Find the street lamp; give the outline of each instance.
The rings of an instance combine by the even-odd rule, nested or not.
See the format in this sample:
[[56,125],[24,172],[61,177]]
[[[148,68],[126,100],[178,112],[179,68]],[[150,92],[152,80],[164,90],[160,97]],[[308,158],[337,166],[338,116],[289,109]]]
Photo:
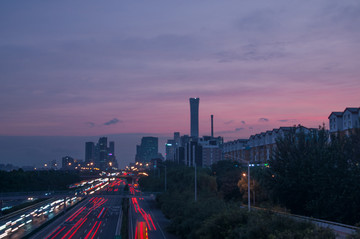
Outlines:
[[167,187],[167,169],[166,165],[162,165],[165,167],[165,181],[164,185],[165,191],[166,193]]
[[248,164],[248,211],[250,212],[251,209],[250,204],[250,164]]
[[193,159],[195,174],[195,180],[194,185],[195,183],[194,192],[194,199],[196,203],[197,199],[197,170],[195,156],[195,145],[193,145]]
[[[167,189],[167,166],[165,164],[158,162],[157,166],[158,165],[159,166],[163,166],[165,170],[164,185],[164,190],[166,193]],[[160,174],[160,170],[159,168],[159,172]]]

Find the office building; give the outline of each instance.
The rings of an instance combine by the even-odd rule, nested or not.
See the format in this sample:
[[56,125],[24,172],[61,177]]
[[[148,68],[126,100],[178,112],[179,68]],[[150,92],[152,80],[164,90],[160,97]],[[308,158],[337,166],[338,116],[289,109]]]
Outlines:
[[87,163],[94,162],[95,160],[95,146],[94,142],[86,142],[85,145],[85,162]]
[[102,170],[108,170],[112,168],[113,167],[117,168],[118,164],[115,155],[115,143],[112,141],[109,142],[109,148],[108,146],[108,142],[107,137],[100,137],[96,146],[94,142],[86,142],[85,145],[85,159],[86,167],[88,164],[94,167],[100,168]]
[[176,147],[175,140],[167,140],[165,152],[166,152],[166,155],[165,156],[166,160],[174,161],[175,157]]
[[135,161],[138,162],[150,162],[151,160],[152,159],[157,158],[159,157],[158,148],[158,138],[156,137],[142,137],[141,142],[141,144],[136,146],[136,152]]
[[196,138],[200,137],[199,136],[199,98],[191,98],[189,99],[190,103],[190,119],[191,137]]
[[218,161],[222,160],[222,151],[223,139],[224,138],[220,137],[202,136],[204,137],[200,138],[198,142],[201,147],[202,151],[201,152],[201,162],[200,166],[205,167],[209,167],[213,164],[218,162]]

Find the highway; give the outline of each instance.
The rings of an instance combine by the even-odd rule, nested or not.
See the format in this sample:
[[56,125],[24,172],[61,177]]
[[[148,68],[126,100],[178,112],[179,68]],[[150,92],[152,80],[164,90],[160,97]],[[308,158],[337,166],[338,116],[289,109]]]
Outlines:
[[[129,184],[129,195],[123,196],[123,189],[126,182],[122,179],[115,179],[112,181],[102,182],[89,188],[86,192],[86,198],[69,210],[64,211],[64,199],[50,199],[42,203],[11,216],[2,221],[0,225],[0,238],[14,239],[21,238],[40,226],[61,212],[65,212],[50,224],[30,237],[36,239],[40,238],[51,239],[69,239],[74,238],[88,239],[115,238],[115,236],[120,234],[122,217],[129,217],[129,239],[138,239],[142,238],[159,239],[165,238],[172,239],[176,237],[163,230],[169,222],[155,205],[154,196],[142,196],[137,184]],[[129,215],[122,215],[122,202],[123,198],[130,201]],[[66,209],[80,200],[80,197],[67,198]]]
[[[121,179],[111,181],[100,179],[98,180],[92,180],[88,182],[82,182],[83,189],[82,196],[83,197],[75,196],[63,198],[54,197],[25,209],[17,211],[9,215],[4,216],[0,218],[0,238],[13,239],[22,238],[41,226],[43,224],[55,217],[80,201],[86,195],[86,201],[79,204],[87,206],[83,211],[88,213],[89,219],[93,221],[93,214],[103,208],[110,209],[102,211],[102,218],[106,219],[108,217],[119,213],[121,203],[119,194],[121,193],[125,182]],[[64,225],[71,224],[64,219],[63,218]],[[42,235],[33,238],[46,238],[46,236]],[[64,215],[66,216],[74,211],[71,210]],[[52,224],[44,229],[51,228],[54,223],[51,223]],[[106,194],[104,198],[98,194]],[[72,221],[78,220],[78,218],[74,218]],[[76,216],[81,216],[84,214],[80,214]],[[59,218],[56,222],[60,222]],[[113,210],[117,211],[116,214]],[[110,199],[105,197],[110,197]]]
[[121,198],[94,197],[90,197],[87,201],[85,205],[79,208],[69,216],[59,226],[51,225],[56,228],[54,229],[43,238],[49,239],[62,238],[60,239],[81,238],[89,239],[96,238],[114,238],[118,217],[120,212]]
[[[36,204],[25,209],[15,213],[1,217],[0,224],[0,238],[9,238],[13,239],[20,238],[26,235],[33,230],[37,228],[42,224],[51,219],[63,211],[64,207],[64,199],[59,199],[53,198]],[[67,198],[66,203],[66,207],[72,206],[82,198],[74,197],[72,198]]]
[[118,219],[121,212],[121,206],[122,198],[119,194],[122,192],[124,181],[120,179],[114,181],[102,189],[95,192],[83,202],[78,205],[70,211],[37,234],[32,237],[33,238],[59,239],[82,238],[86,239],[99,238],[114,238],[116,232]]

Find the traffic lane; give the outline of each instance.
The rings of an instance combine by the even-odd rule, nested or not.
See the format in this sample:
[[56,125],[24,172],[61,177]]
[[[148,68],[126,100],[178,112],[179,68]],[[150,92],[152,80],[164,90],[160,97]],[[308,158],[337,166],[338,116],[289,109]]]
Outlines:
[[[40,225],[56,216],[58,214],[62,212],[64,207],[64,199],[49,199],[35,206],[25,210],[26,211],[22,210],[10,217],[4,217],[0,223],[0,238],[6,238],[11,239],[20,238],[24,236],[40,226]],[[69,206],[75,203],[80,199],[74,197],[66,200],[66,205]]]
[[167,232],[166,227],[170,224],[170,220],[165,217],[160,208],[159,209],[156,203],[155,198],[156,197],[151,196],[147,196],[142,198],[142,200],[140,200],[140,204],[148,211],[151,216],[154,223],[157,228],[157,232],[161,233],[162,237],[157,237],[159,238],[176,239],[180,238],[175,235]]
[[52,238],[70,239],[71,238],[83,238],[87,239],[92,238],[109,238],[114,237],[117,223],[121,200],[120,198],[92,197],[94,198],[89,199],[89,203],[85,206],[81,207],[65,220],[65,222],[54,230],[46,237],[47,239]]
[[116,180],[109,182],[109,183],[106,187],[101,190],[95,191],[94,192],[92,195],[93,196],[104,195],[118,195],[122,194],[124,187],[125,183],[126,184],[124,180],[120,179],[116,179]]
[[62,215],[49,225],[43,229],[41,231],[30,237],[31,239],[44,238],[45,238],[53,231],[59,226],[62,225],[67,218],[74,213],[79,209],[85,205],[87,205],[89,202],[90,198],[88,198],[76,205],[64,214]]
[[135,235],[139,229],[139,222],[144,222],[147,228],[148,238],[152,239],[165,238],[174,239],[178,238],[174,235],[167,233],[164,229],[169,223],[169,222],[162,213],[156,206],[154,201],[149,198],[137,197],[130,198],[130,209],[131,221],[129,225],[130,238],[135,238]]

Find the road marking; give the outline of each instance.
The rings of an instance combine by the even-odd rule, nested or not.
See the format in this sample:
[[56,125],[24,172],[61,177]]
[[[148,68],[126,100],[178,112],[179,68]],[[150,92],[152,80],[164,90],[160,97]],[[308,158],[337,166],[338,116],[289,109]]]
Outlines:
[[151,210],[149,206],[149,203],[145,200],[144,200],[146,203],[149,209],[149,211],[152,216],[153,220],[156,220],[156,225],[157,223],[159,230],[160,228],[160,231],[165,239],[166,239],[166,238],[163,231],[161,227],[156,219],[156,217],[154,217],[154,215]]

